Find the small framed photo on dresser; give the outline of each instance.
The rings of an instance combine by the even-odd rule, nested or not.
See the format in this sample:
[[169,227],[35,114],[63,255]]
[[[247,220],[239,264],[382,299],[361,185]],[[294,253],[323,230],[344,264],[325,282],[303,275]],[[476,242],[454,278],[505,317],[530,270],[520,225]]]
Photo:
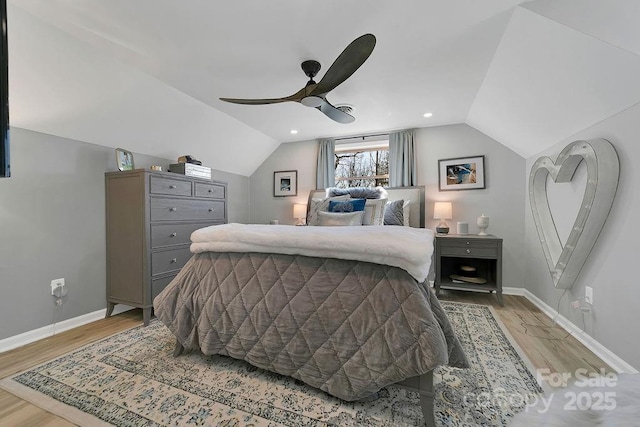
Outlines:
[[278,171],[274,172],[274,197],[278,197],[297,196],[297,170],[293,170],[291,171]]
[[134,163],[133,154],[129,151],[117,147],[115,151],[116,155],[116,161],[118,170],[123,171],[134,170]]

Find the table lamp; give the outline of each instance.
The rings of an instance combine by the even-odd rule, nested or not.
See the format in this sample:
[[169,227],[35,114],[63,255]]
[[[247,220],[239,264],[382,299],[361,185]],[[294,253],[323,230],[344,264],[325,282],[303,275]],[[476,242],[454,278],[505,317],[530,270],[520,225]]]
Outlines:
[[299,221],[295,225],[299,226],[305,225],[307,206],[306,204],[294,204],[293,209],[293,217]]
[[434,207],[434,219],[439,219],[440,221],[436,228],[436,232],[443,234],[448,234],[449,230],[449,227],[446,221],[448,219],[452,219],[452,202],[435,202]]

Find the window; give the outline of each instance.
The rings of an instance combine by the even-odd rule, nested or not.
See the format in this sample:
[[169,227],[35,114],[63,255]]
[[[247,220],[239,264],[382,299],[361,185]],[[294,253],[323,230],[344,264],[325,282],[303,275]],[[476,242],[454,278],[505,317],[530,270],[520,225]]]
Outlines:
[[357,187],[365,187],[388,186],[389,180],[389,157],[388,140],[383,141],[370,141],[363,143],[336,144],[335,151],[335,178],[336,186],[340,188]]

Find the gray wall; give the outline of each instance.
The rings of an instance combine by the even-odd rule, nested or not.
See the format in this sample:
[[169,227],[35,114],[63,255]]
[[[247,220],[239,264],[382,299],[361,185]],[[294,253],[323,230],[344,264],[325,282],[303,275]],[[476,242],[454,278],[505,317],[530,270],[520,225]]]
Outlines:
[[[116,170],[114,149],[12,127],[11,132],[12,178],[0,179],[0,287],[2,294],[0,301],[0,339],[49,325],[53,322],[67,319],[105,308],[105,226],[104,171]],[[229,182],[229,217],[231,221],[248,222],[249,178],[216,171],[215,178]],[[50,280],[65,277],[70,292],[60,313],[55,313],[54,299],[50,295]],[[136,168],[144,168],[154,164],[167,166],[171,161],[134,153]]]
[[[532,165],[538,157],[545,154],[555,158],[566,145],[578,139],[606,138],[613,144],[620,160],[620,180],[615,201],[604,228],[573,288],[560,301],[563,291],[555,289],[546,265],[527,199],[525,220],[526,224],[526,252],[525,285],[528,290],[569,319],[610,350],[637,369],[640,369],[640,348],[633,332],[640,323],[640,300],[634,265],[638,262],[638,219],[640,215],[640,200],[638,188],[640,181],[640,171],[634,161],[640,158],[640,145],[637,140],[640,133],[640,106],[635,106],[558,143],[554,147],[528,159],[526,172],[527,178]],[[548,186],[553,193],[550,198],[550,205],[561,236],[565,239],[574,220],[583,193],[586,173],[582,165],[571,184],[552,184]],[[571,301],[583,297],[585,285],[594,288],[594,301],[592,312],[584,315],[570,306]]]
[[[418,169],[418,184],[426,186],[426,205],[427,227],[434,229],[438,221],[432,219],[434,201],[453,201],[453,217],[450,225],[454,231],[456,221],[468,221],[471,233],[477,233],[476,218],[483,213],[490,217],[489,232],[504,238],[504,286],[523,287],[523,264],[525,179],[521,176],[525,166],[525,159],[484,134],[465,124],[454,125],[416,129],[416,146]],[[271,219],[277,219],[282,223],[293,224],[292,203],[306,203],[309,191],[315,188],[317,141],[306,141],[281,144],[276,150],[251,176],[251,223],[267,223]],[[473,155],[485,155],[487,188],[483,190],[473,190],[454,192],[438,192],[438,160]],[[273,172],[279,170],[298,170],[298,197],[273,197]]]

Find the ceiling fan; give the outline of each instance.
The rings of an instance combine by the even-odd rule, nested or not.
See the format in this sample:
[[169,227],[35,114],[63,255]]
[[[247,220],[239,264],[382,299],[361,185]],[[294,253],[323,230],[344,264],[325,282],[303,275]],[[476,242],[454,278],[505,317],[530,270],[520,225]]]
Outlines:
[[292,95],[283,98],[261,99],[247,99],[219,98],[223,101],[239,104],[252,105],[258,105],[278,103],[291,101],[300,103],[308,107],[316,108],[333,120],[340,123],[352,123],[356,118],[341,109],[334,106],[326,99],[326,95],[352,75],[366,60],[370,55],[375,47],[376,39],[371,33],[359,37],[349,44],[333,63],[320,81],[316,83],[313,79],[321,68],[320,63],[314,60],[304,61],[301,65],[303,71],[310,79],[304,88]]

